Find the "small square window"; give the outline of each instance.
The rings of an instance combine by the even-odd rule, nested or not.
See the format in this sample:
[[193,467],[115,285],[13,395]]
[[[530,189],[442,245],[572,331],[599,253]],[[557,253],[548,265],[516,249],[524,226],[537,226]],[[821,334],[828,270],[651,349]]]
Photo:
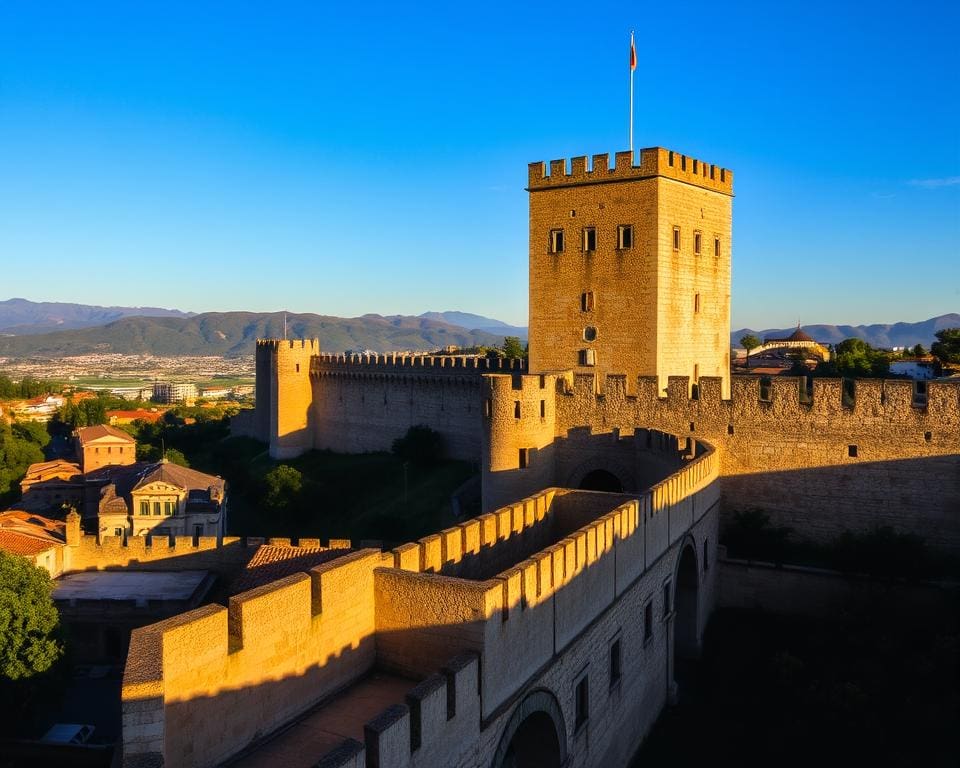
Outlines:
[[123,528],[117,526],[114,530],[114,535],[119,538],[123,538]]
[[550,230],[550,253],[562,253],[564,250],[564,231],[561,229]]
[[582,366],[596,366],[596,354],[594,349],[585,349],[579,351],[579,364]]
[[527,448],[520,448],[518,452],[518,461],[519,469],[526,469],[528,465],[529,456]]
[[583,240],[582,247],[584,252],[591,252],[595,251],[597,246],[596,229],[591,227],[591,228],[583,228]]
[[727,434],[730,435],[734,435],[735,433],[734,425],[732,424],[728,424],[727,429]]
[[575,693],[575,730],[578,730],[585,725],[589,717],[589,697],[588,676],[584,675],[576,684]]
[[719,258],[721,254],[720,238],[715,236],[714,241],[714,256]]
[[669,617],[671,610],[671,585],[670,580],[664,583],[662,591],[663,603],[662,614],[663,618]]
[[610,646],[609,672],[610,680],[610,687],[612,688],[620,681],[622,674],[622,660],[621,641],[618,637]]
[[595,304],[594,291],[586,291],[581,294],[581,311],[586,312],[593,311]]
[[644,607],[644,644],[646,644],[653,638],[653,604],[651,599]]
[[694,236],[694,254],[698,256],[701,255],[702,237],[702,233],[698,231],[695,231]]
[[858,457],[858,445],[848,445],[848,457],[853,458]]
[[932,441],[932,432],[928,431],[924,433],[924,439],[927,443]]
[[673,243],[672,247],[675,252],[679,252],[680,248],[681,240],[681,232],[680,227],[676,226],[673,229]]
[[632,248],[633,242],[633,236],[632,225],[618,225],[618,249],[627,249]]

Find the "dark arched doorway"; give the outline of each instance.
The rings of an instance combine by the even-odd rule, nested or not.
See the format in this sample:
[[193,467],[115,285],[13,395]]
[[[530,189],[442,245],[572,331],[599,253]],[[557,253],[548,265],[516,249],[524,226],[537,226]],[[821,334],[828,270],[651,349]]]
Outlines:
[[562,713],[555,697],[549,691],[541,689],[530,693],[515,709],[504,730],[492,763],[492,768],[560,768],[566,760],[566,739]]
[[511,739],[499,768],[561,768],[560,747],[555,728],[550,716],[543,712],[536,712],[523,721]]
[[696,659],[699,655],[698,622],[698,568],[695,549],[691,543],[683,547],[677,569],[676,582],[674,636],[674,660]]
[[579,489],[584,490],[599,491],[617,493],[623,493],[623,486],[619,478],[609,471],[602,469],[596,469],[587,473],[582,479],[579,485]]

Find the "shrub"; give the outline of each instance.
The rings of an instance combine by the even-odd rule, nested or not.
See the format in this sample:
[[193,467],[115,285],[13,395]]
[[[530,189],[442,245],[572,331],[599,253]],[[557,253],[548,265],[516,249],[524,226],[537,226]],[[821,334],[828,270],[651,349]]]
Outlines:
[[444,449],[443,438],[438,432],[424,425],[419,425],[409,428],[405,436],[394,441],[392,451],[400,460],[408,461],[421,466],[429,466],[435,464],[442,458]]

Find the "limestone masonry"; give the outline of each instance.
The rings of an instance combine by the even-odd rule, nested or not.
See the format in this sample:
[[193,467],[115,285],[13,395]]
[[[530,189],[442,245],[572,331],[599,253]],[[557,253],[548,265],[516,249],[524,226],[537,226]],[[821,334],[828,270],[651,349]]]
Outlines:
[[[209,605],[133,632],[123,683],[123,766],[321,766],[325,768],[476,768],[624,766],[667,704],[680,694],[674,664],[696,656],[719,589],[717,546],[723,514],[758,506],[806,535],[823,538],[884,525],[915,532],[942,548],[960,546],[960,385],[932,382],[921,399],[908,381],[856,381],[851,398],[840,380],[733,378],[728,374],[733,174],[728,170],[660,147],[631,153],[558,161],[530,165],[530,359],[526,362],[444,357],[324,355],[316,340],[259,340],[256,355],[256,408],[233,421],[233,432],[259,438],[279,460],[319,447],[348,452],[386,450],[412,426],[424,424],[443,434],[448,455],[480,464],[484,514],[388,552],[366,547],[230,597],[229,606]],[[242,547],[235,542],[196,556],[231,560]],[[108,547],[119,562],[127,546],[78,544],[76,557]],[[136,558],[150,562],[154,550],[137,543]]]

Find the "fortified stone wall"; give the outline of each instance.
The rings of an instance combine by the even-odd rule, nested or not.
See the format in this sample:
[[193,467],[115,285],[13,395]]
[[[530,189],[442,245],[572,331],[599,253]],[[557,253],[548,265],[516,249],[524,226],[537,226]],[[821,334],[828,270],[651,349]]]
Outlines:
[[451,458],[476,462],[480,456],[479,388],[482,373],[504,370],[522,371],[524,361],[477,358],[386,355],[345,356],[341,355],[318,355],[311,363],[313,444],[315,448],[352,453],[390,450],[394,440],[404,435],[411,426],[425,425],[443,435],[446,454]]
[[378,550],[362,550],[298,575],[291,576],[231,598],[229,608],[212,604],[133,632],[123,683],[123,757],[125,765],[211,766],[221,763],[260,735],[272,731],[370,669],[375,661],[373,571],[382,559]]
[[[133,632],[123,686],[124,765],[210,765],[219,763],[370,670],[374,664],[424,679],[405,699],[365,725],[365,743],[347,742],[321,764],[404,768],[448,765],[487,766],[517,701],[548,683],[561,708],[563,749],[579,756],[572,765],[601,765],[604,754],[627,754],[643,735],[627,717],[651,725],[666,699],[670,676],[670,606],[659,603],[657,637],[640,637],[637,617],[672,575],[681,546],[711,552],[716,546],[717,460],[706,446],[703,455],[638,498],[554,489],[386,554],[368,549],[231,598],[230,607],[208,606]],[[628,706],[602,699],[611,638],[624,637],[622,694]],[[592,723],[574,730],[572,685],[587,668],[596,700]],[[705,580],[694,629],[698,637],[713,603],[712,581]],[[506,569],[479,582],[445,573],[486,573],[506,562]],[[553,525],[550,536],[543,535],[545,520]],[[562,536],[536,553],[530,549]],[[576,654],[576,670],[568,662],[568,654]],[[622,739],[622,727],[634,737]],[[481,657],[465,655],[472,647]]]
[[659,397],[657,379],[639,376],[635,385],[622,376],[576,375],[559,381],[556,396],[556,436],[590,425],[594,433],[617,430],[622,438],[641,426],[706,440],[719,450],[724,513],[753,508],[765,509],[777,524],[789,525],[803,535],[817,539],[831,539],[846,529],[866,531],[881,525],[919,534],[938,547],[960,547],[960,383],[930,382],[925,405],[916,405],[911,381],[856,380],[853,406],[844,405],[841,379],[814,379],[810,398],[801,379],[773,377],[766,398],[759,377],[734,377],[731,399],[722,399],[720,379],[702,378],[695,398],[690,397],[687,377],[670,377],[666,397]]

